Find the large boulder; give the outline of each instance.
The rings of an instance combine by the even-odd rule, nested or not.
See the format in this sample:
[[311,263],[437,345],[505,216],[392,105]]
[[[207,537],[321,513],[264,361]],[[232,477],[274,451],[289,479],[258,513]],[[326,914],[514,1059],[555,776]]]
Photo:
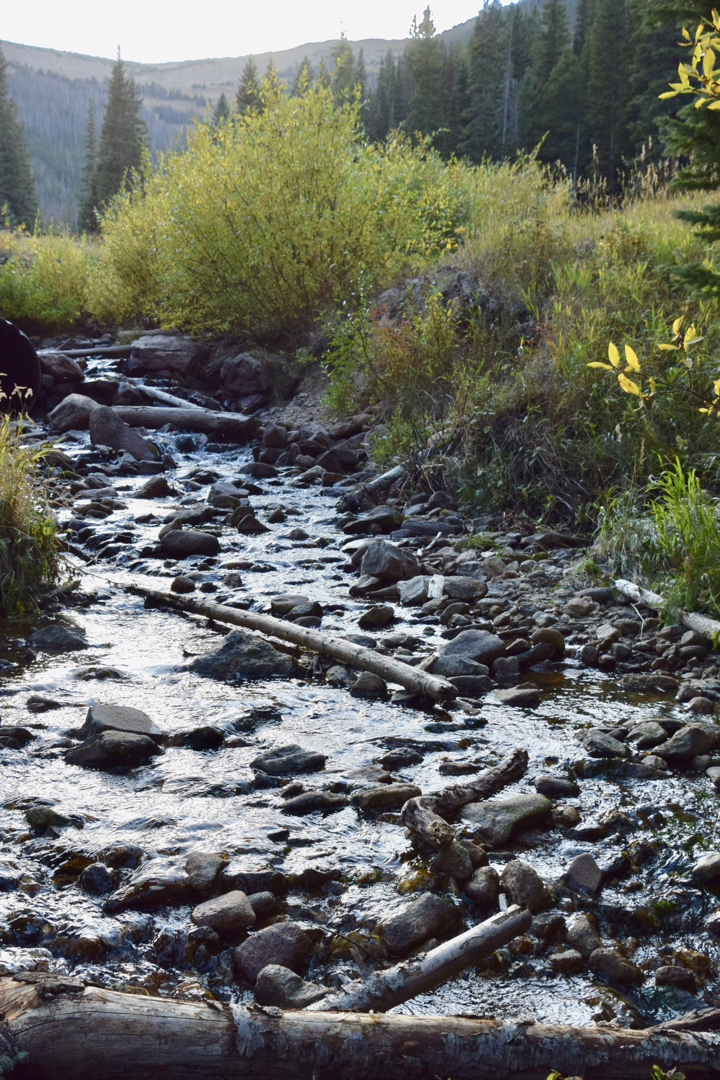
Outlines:
[[193,891],[188,875],[181,867],[156,859],[144,864],[130,877],[129,881],[109,897],[104,906],[106,912],[113,915],[126,910],[151,911],[159,907],[180,905],[193,901]]
[[518,832],[547,820],[551,814],[552,804],[545,796],[538,794],[523,794],[501,799],[490,799],[466,805],[462,812],[462,816],[473,823],[482,840],[487,843],[494,846],[505,844]]
[[220,369],[220,378],[222,386],[232,397],[241,398],[265,393],[268,389],[271,370],[267,362],[260,359],[249,352],[244,352],[224,361]]
[[56,652],[74,651],[87,647],[87,642],[79,633],[59,624],[51,624],[40,629],[31,634],[28,640],[32,647],[43,651]]
[[313,772],[323,769],[326,761],[326,755],[316,752],[304,750],[300,745],[292,744],[287,746],[277,747],[254,758],[250,763],[250,767],[274,776],[288,775],[303,772]]
[[233,950],[233,964],[238,977],[254,984],[261,970],[268,965],[279,965],[297,972],[312,948],[312,941],[299,925],[291,922],[282,922],[273,924],[252,934],[239,946]]
[[207,926],[219,934],[236,934],[254,924],[256,920],[255,912],[245,893],[239,890],[235,890],[202,903],[191,912],[191,919],[197,926]]
[[329,993],[326,988],[304,980],[288,968],[275,964],[269,964],[259,972],[255,986],[255,1000],[260,1005],[299,1010],[325,997]]
[[208,349],[186,336],[165,334],[143,335],[134,342],[128,364],[128,370],[130,374],[167,370],[189,374],[208,356]]
[[218,679],[281,677],[287,678],[294,676],[295,668],[291,657],[279,651],[263,638],[245,630],[234,630],[226,636],[221,647],[208,655],[195,659],[188,665],[188,669],[201,676]]
[[494,660],[505,654],[505,643],[500,637],[487,631],[470,629],[461,632],[444,646],[441,653],[444,656],[459,655],[490,667]]
[[196,555],[209,556],[217,555],[220,550],[220,544],[218,539],[214,534],[192,529],[172,529],[161,538],[160,545],[163,553],[171,558],[182,559]]
[[378,539],[372,542],[366,549],[362,557],[361,570],[362,575],[374,577],[384,582],[395,582],[418,576],[420,572],[420,566],[416,557],[411,551],[405,548],[400,548],[390,542]]
[[43,372],[50,375],[56,382],[73,383],[81,383],[84,379],[84,373],[75,360],[60,352],[45,351],[37,354]]
[[709,723],[695,723],[687,725],[676,731],[668,740],[654,747],[654,754],[667,760],[681,762],[689,760],[696,756],[706,754],[720,745],[720,726]]
[[105,731],[118,731],[147,736],[157,742],[162,738],[163,733],[147,714],[138,709],[127,706],[97,704],[90,706],[84,724],[79,733],[80,739],[89,739],[100,734]]
[[137,461],[155,461],[156,455],[140,434],[122,421],[113,408],[106,406],[97,406],[91,413],[89,419],[89,427],[92,444],[107,446],[114,450],[129,452]]
[[51,429],[55,432],[61,433],[71,430],[84,430],[88,428],[91,413],[101,407],[92,398],[80,394],[69,394],[49,413],[48,418]]
[[383,920],[377,925],[376,930],[382,937],[390,953],[400,956],[406,955],[414,948],[430,938],[437,937],[447,937],[459,931],[461,916],[459,909],[450,901],[439,897],[431,893],[425,893],[409,903],[396,913]]
[[67,763],[104,770],[133,768],[146,763],[154,756],[162,752],[154,741],[147,736],[127,732],[110,730],[86,740],[67,752],[65,758]]

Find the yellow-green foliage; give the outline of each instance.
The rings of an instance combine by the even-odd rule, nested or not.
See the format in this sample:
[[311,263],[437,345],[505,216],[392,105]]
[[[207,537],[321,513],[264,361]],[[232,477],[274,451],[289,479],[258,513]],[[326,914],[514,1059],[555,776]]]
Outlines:
[[57,525],[48,510],[36,472],[36,467],[43,454],[22,445],[16,429],[6,417],[0,424],[0,615],[5,616],[20,614],[33,608],[42,587],[54,581],[58,573],[58,548]]
[[264,113],[232,118],[218,127],[201,124],[194,131],[184,152],[168,154],[135,192],[121,196],[104,216],[101,274],[106,305],[125,316],[138,312],[164,323],[198,330],[281,327],[350,298],[359,288],[377,288],[404,268],[426,260],[456,238],[459,166],[447,167],[427,149],[416,150],[398,138],[379,148],[358,139],[358,106],[350,103],[335,109],[331,91],[316,88],[300,98],[271,93]]
[[0,231],[0,316],[12,320],[25,329],[49,332],[71,330],[87,311],[90,302],[91,272],[93,261],[91,249],[87,243],[73,238],[66,233],[55,235],[29,235],[21,230],[6,230]]

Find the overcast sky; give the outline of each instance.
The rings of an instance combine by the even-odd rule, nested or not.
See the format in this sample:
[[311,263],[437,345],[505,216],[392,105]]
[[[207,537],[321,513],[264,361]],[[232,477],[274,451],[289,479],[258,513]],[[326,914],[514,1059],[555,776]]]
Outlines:
[[[192,4],[185,0],[116,0],[112,3],[93,0],[9,0],[3,5],[2,36],[6,41],[113,58],[120,44],[124,59],[149,63],[232,56],[283,50],[309,42],[336,39],[343,30],[351,40],[370,38],[405,38],[414,15],[421,19],[424,0],[311,0],[305,3],[294,0],[212,0]],[[477,15],[483,0],[438,0],[430,6],[436,27],[440,32]]]

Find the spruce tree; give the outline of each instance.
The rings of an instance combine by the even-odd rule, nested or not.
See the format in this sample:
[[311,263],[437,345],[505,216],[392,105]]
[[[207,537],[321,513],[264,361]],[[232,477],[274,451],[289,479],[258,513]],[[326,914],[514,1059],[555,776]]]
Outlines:
[[364,113],[364,120],[367,133],[372,140],[378,142],[386,138],[389,132],[395,125],[394,115],[395,61],[393,52],[389,49],[380,62],[376,84],[370,95]]
[[429,6],[424,10],[422,22],[418,25],[414,19],[405,53],[411,79],[407,115],[403,126],[412,136],[416,133],[428,135],[440,130],[444,126],[443,91],[443,80],[445,60],[445,52],[442,39],[436,36]]
[[316,81],[319,88],[325,89],[329,88],[331,84],[331,78],[325,63],[324,57],[321,57],[318,67],[317,77]]
[[261,90],[267,97],[281,91],[281,85],[279,80],[277,68],[271,55],[270,57],[263,77],[261,86]]
[[84,140],[84,153],[78,211],[78,231],[83,232],[92,232],[97,230],[98,224],[96,210],[98,204],[96,182],[97,158],[97,136],[94,104],[91,98],[88,104]]
[[[552,88],[550,84],[551,75],[557,66],[562,54],[570,45],[569,25],[564,0],[545,0],[541,17],[541,27],[536,39],[534,66],[539,98],[536,105],[534,131],[531,124],[532,143],[536,144],[547,134],[551,137],[557,121],[554,111],[558,101],[556,96],[550,97],[550,93],[558,85],[555,79]],[[556,149],[544,144],[541,150],[541,155],[544,160],[555,160]]]
[[477,20],[468,45],[468,71],[467,94],[468,103],[463,115],[463,133],[460,143],[460,151],[474,162],[479,163],[485,156],[496,159],[502,156],[503,98],[499,90],[504,84],[507,63],[508,27],[506,15],[498,0],[485,0],[484,6]]
[[312,85],[314,77],[314,71],[311,62],[307,56],[303,58],[296,74],[291,91],[291,96],[297,97],[303,95]]
[[262,103],[260,95],[260,84],[257,67],[251,55],[246,61],[238,87],[236,95],[236,110],[239,115],[243,116],[251,112],[262,112]]
[[554,163],[559,161],[568,169],[576,183],[579,167],[579,157],[584,105],[584,95],[581,90],[582,84],[582,70],[580,58],[576,55],[572,46],[567,43],[543,90],[544,116],[547,133],[542,149],[544,160]]
[[626,0],[597,0],[594,17],[585,42],[587,57],[587,101],[586,118],[590,142],[596,148],[598,168],[608,181],[610,192],[617,189],[618,171],[629,149],[626,121],[628,56],[628,17]]
[[211,122],[213,126],[217,127],[224,121],[230,118],[230,109],[224,92],[221,92],[213,112]]
[[578,56],[582,53],[588,33],[594,17],[596,0],[579,0],[576,11],[573,43],[574,51]]
[[331,81],[335,102],[339,104],[350,99],[358,85],[358,75],[353,50],[343,32],[339,41],[332,46],[331,55],[333,62]]
[[38,211],[34,180],[23,125],[19,118],[16,102],[10,96],[7,78],[7,68],[3,53],[0,48],[0,217],[6,216],[10,226],[23,225],[29,229],[33,228]]
[[451,43],[446,54],[443,72],[442,101],[444,117],[444,130],[435,138],[435,145],[444,156],[449,157],[457,152],[461,128],[461,116],[464,105],[463,99],[464,69],[463,58],[460,50],[455,43]]
[[119,192],[129,172],[140,170],[147,132],[146,124],[139,116],[143,100],[132,78],[126,74],[120,54],[113,66],[108,88],[108,97],[100,135],[95,183],[98,207],[104,206]]

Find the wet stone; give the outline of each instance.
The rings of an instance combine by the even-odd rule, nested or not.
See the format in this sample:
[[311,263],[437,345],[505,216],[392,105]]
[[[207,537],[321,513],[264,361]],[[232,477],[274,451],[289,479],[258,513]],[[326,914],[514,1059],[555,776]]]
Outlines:
[[188,594],[195,591],[196,585],[194,581],[188,577],[183,575],[178,575],[172,580],[170,588],[174,592],[180,594]]
[[6,726],[4,725],[0,727],[0,740],[4,740],[7,748],[14,749],[21,749],[36,738],[35,734],[26,728],[18,726]]
[[442,649],[442,656],[460,656],[488,666],[505,653],[505,642],[498,636],[483,630],[470,630],[462,631],[445,645]]
[[192,910],[191,919],[197,926],[208,926],[220,935],[231,935],[239,932],[254,924],[256,920],[256,914],[245,893],[239,890],[235,890],[205,902]]
[[520,687],[512,687],[514,688],[495,691],[495,696],[502,704],[515,707],[530,708],[535,708],[540,704],[541,698],[541,693],[538,688]]
[[51,624],[37,631],[30,636],[29,641],[33,648],[51,652],[59,652],[74,651],[87,648],[87,642],[79,633],[59,624]]
[[534,785],[538,793],[548,798],[568,798],[577,797],[580,793],[580,787],[576,782],[562,777],[558,777],[548,774],[542,774],[535,778]]
[[417,946],[432,937],[445,938],[458,932],[461,921],[461,912],[451,901],[439,897],[431,893],[424,893],[397,912],[378,923],[376,930],[382,937],[390,953],[396,956],[404,956]]
[[569,975],[576,974],[581,971],[584,965],[584,958],[577,950],[571,949],[567,949],[549,955],[548,959],[553,968],[561,974]]
[[383,679],[376,675],[369,672],[361,672],[351,686],[350,692],[353,696],[372,699],[385,699],[387,695],[387,687]]
[[707,884],[713,884],[720,881],[720,853],[714,852],[703,856],[698,860],[693,868],[691,876],[694,883],[700,886]]
[[692,723],[679,730],[668,740],[655,747],[654,752],[656,756],[672,761],[686,761],[696,756],[705,754],[720,745],[720,728],[713,724]]
[[278,677],[290,677],[294,675],[295,669],[292,659],[286,654],[280,652],[269,643],[259,636],[243,630],[234,630],[226,636],[221,647],[214,652],[194,660],[188,665],[188,669],[204,677],[219,679]]
[[190,852],[185,862],[185,869],[191,886],[195,892],[202,896],[207,896],[212,892],[215,886],[220,872],[227,864],[227,860],[216,854],[201,852]]
[[94,895],[105,895],[112,892],[118,885],[118,873],[109,869],[104,863],[91,863],[81,873],[78,880],[78,884],[82,890]]
[[256,919],[261,921],[275,914],[278,908],[278,903],[273,893],[269,891],[263,891],[248,895],[248,900],[256,916]]
[[633,744],[639,749],[648,749],[656,746],[667,739],[667,733],[663,727],[658,723],[654,721],[649,721],[635,725],[631,728],[627,736],[627,741]]
[[658,968],[655,972],[655,984],[658,986],[676,986],[692,994],[697,994],[697,985],[695,977],[692,972],[678,965],[666,965]]
[[225,739],[225,733],[220,729],[211,725],[205,725],[173,735],[170,745],[184,747],[199,752],[217,750],[223,746]]
[[438,657],[431,669],[433,674],[447,678],[454,678],[466,676],[479,677],[487,677],[490,669],[485,665],[458,654],[445,654]]
[[528,909],[533,913],[545,909],[549,904],[549,896],[546,888],[537,872],[528,864],[521,860],[513,860],[505,866],[500,879],[500,889],[505,892],[512,903]]
[[329,812],[339,810],[349,805],[350,801],[347,796],[332,792],[320,790],[316,791],[308,791],[288,800],[282,808],[281,813],[290,815],[303,816],[318,811]]
[[260,1006],[274,1006],[285,1009],[302,1009],[328,995],[328,989],[304,980],[288,968],[275,964],[269,964],[259,972],[255,986],[255,999]]
[[249,983],[254,984],[261,970],[271,964],[289,968],[297,973],[312,948],[312,941],[297,923],[287,922],[280,922],[252,933],[242,944],[233,950],[233,964],[237,977]]
[[580,913],[574,913],[568,920],[566,932],[566,941],[569,946],[577,950],[587,959],[596,949],[601,947],[601,939],[587,915]]
[[362,575],[376,578],[383,582],[390,583],[418,576],[420,567],[416,557],[408,548],[400,548],[387,541],[377,540],[370,543],[363,554],[361,565],[361,571]]
[[183,559],[195,555],[211,556],[219,554],[220,544],[217,537],[210,533],[189,529],[172,529],[161,538],[160,545],[164,554],[176,559]]
[[595,730],[589,732],[582,741],[582,746],[591,757],[606,758],[621,758],[628,757],[630,752],[628,748],[610,735],[601,731]]
[[98,769],[133,768],[146,763],[161,751],[153,740],[147,736],[134,734],[129,732],[107,731],[82,743],[66,753],[65,759],[68,763]]
[[617,950],[609,948],[598,948],[589,956],[589,963],[590,969],[595,976],[603,982],[611,984],[624,985],[634,984],[639,986],[644,980],[644,975],[641,969],[631,961],[622,956]]
[[366,629],[386,626],[395,619],[395,611],[390,605],[376,605],[367,609],[358,620],[358,625],[362,629]]
[[483,910],[495,910],[498,904],[499,890],[499,875],[493,867],[485,866],[476,870],[464,886],[464,893]]
[[410,799],[421,795],[421,789],[413,785],[405,784],[384,784],[370,788],[353,793],[351,800],[352,805],[368,813],[400,808]]
[[327,756],[318,752],[308,751],[295,743],[287,746],[277,747],[272,750],[259,755],[250,762],[250,767],[259,769],[270,775],[280,776],[306,772],[315,772],[324,768]]
[[139,868],[132,876],[129,881],[109,897],[103,906],[108,914],[115,914],[127,910],[150,911],[163,906],[175,906],[187,903],[193,899],[193,891],[188,874],[182,868],[166,863],[161,860],[152,860]]
[[130,732],[134,734],[147,736],[157,741],[162,738],[163,732],[151,719],[147,714],[136,708],[126,706],[108,705],[90,705],[84,724],[78,733],[79,739],[89,739],[106,731]]
[[483,841],[494,846],[505,844],[519,831],[544,822],[549,818],[552,808],[550,800],[539,794],[526,794],[503,799],[492,799],[469,804],[463,808],[462,815],[464,819],[472,822]]
[[[67,815],[59,813],[48,806],[37,806],[28,808],[25,812],[25,817],[28,823],[35,833],[42,834],[49,828],[63,828],[73,823],[73,819]],[[75,818],[74,822],[79,824],[79,819]]]
[[569,865],[565,875],[568,885],[572,888],[591,895],[596,895],[600,890],[603,880],[603,873],[591,854],[584,853],[577,856]]

